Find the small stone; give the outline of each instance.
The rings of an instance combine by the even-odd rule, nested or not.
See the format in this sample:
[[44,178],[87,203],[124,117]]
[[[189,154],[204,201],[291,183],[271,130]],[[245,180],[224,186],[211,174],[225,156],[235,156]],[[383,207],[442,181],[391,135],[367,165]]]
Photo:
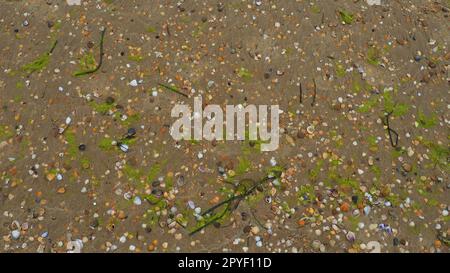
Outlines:
[[18,230],[13,230],[11,233],[12,238],[16,240],[20,237],[20,231]]
[[79,150],[81,151],[85,151],[86,149],[86,145],[84,144],[80,144],[78,147]]
[[224,4],[223,3],[219,3],[218,2],[217,7],[218,12],[222,12],[224,9]]
[[51,172],[47,174],[46,177],[48,181],[53,181],[55,179],[56,175],[55,173]]
[[350,205],[346,202],[345,202],[340,206],[340,210],[343,212],[348,212],[350,208]]
[[126,218],[127,218],[127,217],[126,213],[122,210],[121,209],[118,213],[117,217],[122,220]]
[[253,226],[251,229],[251,233],[255,235],[259,233],[260,230],[258,226]]
[[297,133],[297,138],[301,139],[305,138],[306,135],[305,134],[302,130],[299,130]]
[[393,240],[393,244],[394,246],[398,246],[399,244],[400,243],[398,238],[396,236]]
[[317,240],[316,240],[312,242],[312,248],[315,250],[319,250],[321,245],[323,244],[319,241]]
[[136,81],[135,79],[130,82],[129,83],[130,86],[135,87],[138,85],[137,79]]
[[142,202],[139,196],[136,196],[133,201],[134,204],[139,206],[140,204],[141,206]]
[[131,138],[135,136],[136,134],[136,129],[134,128],[129,128],[127,131],[127,137]]
[[402,164],[402,167],[405,172],[411,172],[412,168],[413,167],[409,164],[407,163],[403,163],[405,164]]

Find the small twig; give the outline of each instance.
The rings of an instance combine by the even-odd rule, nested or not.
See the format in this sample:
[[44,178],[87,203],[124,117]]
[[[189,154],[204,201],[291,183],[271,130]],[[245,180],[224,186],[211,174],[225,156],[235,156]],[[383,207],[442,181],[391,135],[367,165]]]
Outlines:
[[303,94],[302,83],[300,83],[299,90],[299,101],[301,105],[302,103],[303,99],[302,101]]
[[166,31],[169,37],[171,36],[171,33],[169,28],[169,24],[166,24]]
[[94,73],[99,70],[102,64],[103,60],[104,50],[103,46],[104,42],[104,37],[106,30],[106,28],[103,28],[102,32],[101,30],[100,47],[100,52],[99,61],[97,65],[94,69],[83,71],[76,72],[75,71],[74,76],[80,76],[89,74]]
[[[386,113],[386,124],[389,137],[390,141],[392,147],[397,147],[398,143],[399,137],[398,133],[390,127],[389,119],[393,112],[394,111],[390,111],[392,112]],[[395,143],[392,136],[392,135],[393,133],[395,136]]]
[[311,103],[311,106],[314,106],[316,99],[317,91],[317,87],[315,79],[313,79],[314,88],[313,92],[314,91],[313,95],[313,99]]
[[55,49],[58,42],[58,40],[55,40],[51,48],[48,53],[51,54],[53,53],[54,49]]

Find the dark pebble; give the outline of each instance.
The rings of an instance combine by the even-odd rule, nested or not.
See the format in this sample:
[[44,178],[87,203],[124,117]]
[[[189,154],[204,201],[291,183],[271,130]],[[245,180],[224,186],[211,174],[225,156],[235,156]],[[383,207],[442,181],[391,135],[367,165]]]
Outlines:
[[84,144],[80,144],[78,148],[80,151],[85,151],[86,149],[86,145]]
[[163,195],[163,191],[159,189],[154,189],[153,191],[152,189],[152,194],[156,196],[157,197],[161,197]]
[[218,12],[222,12],[224,10],[224,6],[223,3],[219,3],[218,2],[217,7]]
[[301,130],[299,130],[297,134],[297,138],[302,139],[306,136],[305,133]]
[[105,99],[105,102],[110,105],[114,103],[115,101],[115,99],[113,97],[109,96]]
[[130,138],[135,136],[136,134],[136,129],[134,128],[129,128],[127,132],[127,137],[128,137]]
[[394,246],[398,246],[399,244],[399,239],[395,237],[393,240],[393,244]]

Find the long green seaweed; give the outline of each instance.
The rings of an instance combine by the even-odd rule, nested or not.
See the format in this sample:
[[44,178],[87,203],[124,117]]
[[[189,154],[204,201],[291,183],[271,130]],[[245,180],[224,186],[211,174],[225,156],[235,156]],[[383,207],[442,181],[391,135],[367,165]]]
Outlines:
[[94,73],[99,70],[102,65],[103,61],[104,49],[104,38],[106,30],[106,28],[103,28],[101,32],[100,43],[100,52],[99,61],[96,67],[92,69],[84,70],[75,72],[74,75],[75,76],[81,76]]

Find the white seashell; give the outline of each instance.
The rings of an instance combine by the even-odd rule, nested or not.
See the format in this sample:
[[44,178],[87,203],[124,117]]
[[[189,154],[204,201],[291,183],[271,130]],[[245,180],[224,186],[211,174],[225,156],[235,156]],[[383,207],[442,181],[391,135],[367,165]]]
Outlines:
[[127,152],[129,148],[128,145],[124,144],[120,144],[120,148],[123,152]]
[[135,79],[133,80],[129,83],[130,86],[135,87],[138,85],[137,79],[136,81]]
[[193,201],[189,200],[188,202],[188,206],[192,209],[195,209],[195,205]]
[[67,245],[67,253],[81,253],[82,247],[83,249],[83,244],[82,240],[78,239],[76,239],[76,240],[68,242]]
[[352,242],[354,241],[356,237],[355,233],[354,233],[350,231],[350,233],[349,231],[346,235],[347,240],[351,242]]
[[371,250],[370,253],[381,253],[381,246],[379,242],[375,241],[371,241],[367,243],[367,249]]

